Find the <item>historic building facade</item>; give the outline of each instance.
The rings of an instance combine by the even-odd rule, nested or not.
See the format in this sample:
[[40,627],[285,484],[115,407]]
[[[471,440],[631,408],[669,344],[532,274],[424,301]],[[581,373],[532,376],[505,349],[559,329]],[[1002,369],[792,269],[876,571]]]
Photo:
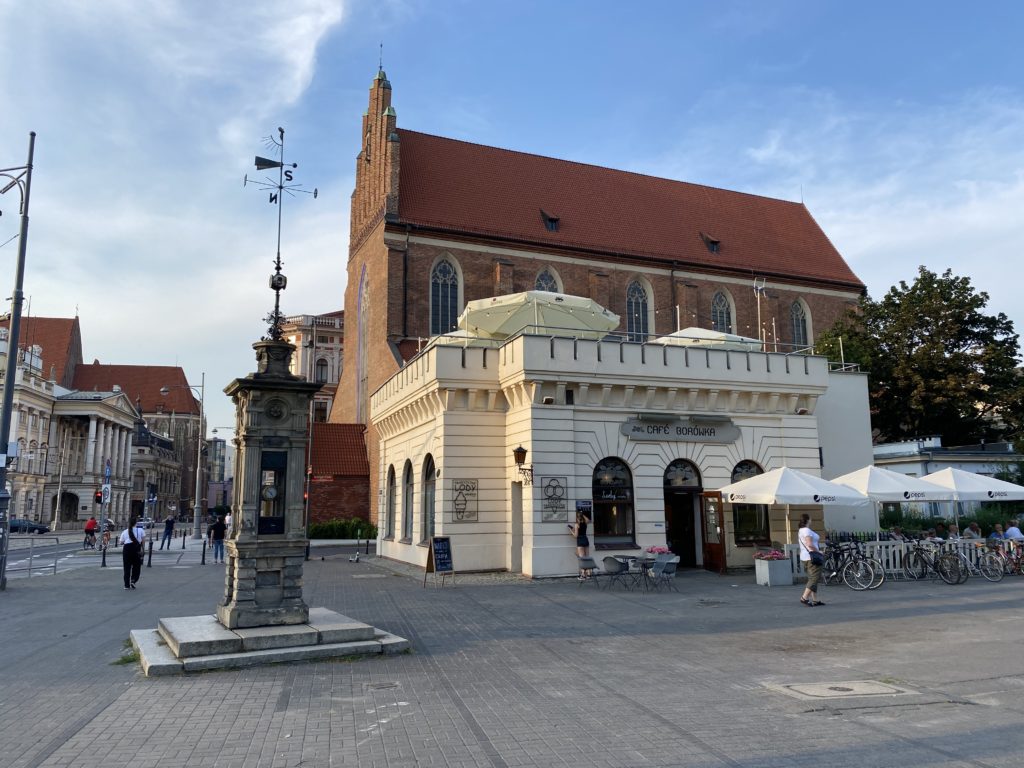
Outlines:
[[467,301],[535,289],[588,297],[622,317],[618,336],[633,344],[686,327],[708,328],[761,339],[774,354],[809,349],[817,332],[828,327],[863,295],[864,287],[802,204],[473,144],[399,128],[389,80],[379,71],[370,88],[368,109],[363,117],[351,209],[345,335],[346,362],[330,417],[333,422],[366,424],[372,500],[380,502],[386,481],[374,475],[381,464],[379,432],[372,419],[371,396],[421,351],[429,338],[452,331]]

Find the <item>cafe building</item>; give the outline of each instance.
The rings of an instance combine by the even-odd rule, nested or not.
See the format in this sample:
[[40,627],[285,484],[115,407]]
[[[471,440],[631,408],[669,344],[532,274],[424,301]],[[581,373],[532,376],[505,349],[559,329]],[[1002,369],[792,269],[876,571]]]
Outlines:
[[[536,328],[504,338],[437,338],[372,394],[370,416],[380,438],[376,508],[380,555],[425,567],[431,536],[449,536],[456,571],[505,570],[534,578],[577,573],[575,542],[568,529],[580,509],[589,517],[592,556],[636,554],[650,546],[666,546],[681,558],[679,566],[714,570],[751,566],[755,547],[795,540],[796,508],[724,503],[716,488],[784,465],[829,479],[872,461],[866,377],[857,371],[833,370],[824,357],[771,351],[762,345],[678,344],[660,337],[643,344],[615,336],[585,338]],[[809,507],[813,520],[822,521],[821,507]]]

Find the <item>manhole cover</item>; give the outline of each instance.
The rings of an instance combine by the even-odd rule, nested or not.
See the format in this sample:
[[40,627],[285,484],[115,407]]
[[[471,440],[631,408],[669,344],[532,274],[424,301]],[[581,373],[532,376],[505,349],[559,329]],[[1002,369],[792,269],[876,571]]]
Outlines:
[[776,685],[766,685],[769,689],[803,699],[846,698],[880,696],[905,695],[916,692],[888,683],[866,680],[868,681],[850,681],[826,683],[815,683]]
[[709,599],[699,599],[697,602],[698,607],[715,607],[719,606],[723,604],[721,601]]

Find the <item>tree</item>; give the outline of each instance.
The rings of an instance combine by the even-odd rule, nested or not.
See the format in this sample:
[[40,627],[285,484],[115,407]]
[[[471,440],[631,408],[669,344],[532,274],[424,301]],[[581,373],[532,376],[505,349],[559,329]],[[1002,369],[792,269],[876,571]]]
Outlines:
[[986,439],[1024,438],[1024,377],[1021,372],[1018,339],[1011,322],[1002,312],[994,316],[983,314],[989,295],[974,290],[969,278],[954,276],[949,269],[939,276],[922,266],[912,286],[902,281],[877,302],[865,295],[858,308],[839,321],[816,341],[818,350],[836,359],[841,341],[845,360],[859,364],[868,374],[873,433],[877,442],[940,434],[946,445],[963,445]]

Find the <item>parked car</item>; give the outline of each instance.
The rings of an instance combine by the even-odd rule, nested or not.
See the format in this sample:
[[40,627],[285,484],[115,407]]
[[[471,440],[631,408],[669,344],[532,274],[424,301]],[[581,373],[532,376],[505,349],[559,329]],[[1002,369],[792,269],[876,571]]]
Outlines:
[[146,529],[150,529],[154,527],[155,523],[154,519],[148,517],[144,517],[138,521],[138,525]]
[[33,533],[38,534],[49,533],[50,529],[47,525],[29,520],[17,518],[10,518],[10,531],[13,533]]

